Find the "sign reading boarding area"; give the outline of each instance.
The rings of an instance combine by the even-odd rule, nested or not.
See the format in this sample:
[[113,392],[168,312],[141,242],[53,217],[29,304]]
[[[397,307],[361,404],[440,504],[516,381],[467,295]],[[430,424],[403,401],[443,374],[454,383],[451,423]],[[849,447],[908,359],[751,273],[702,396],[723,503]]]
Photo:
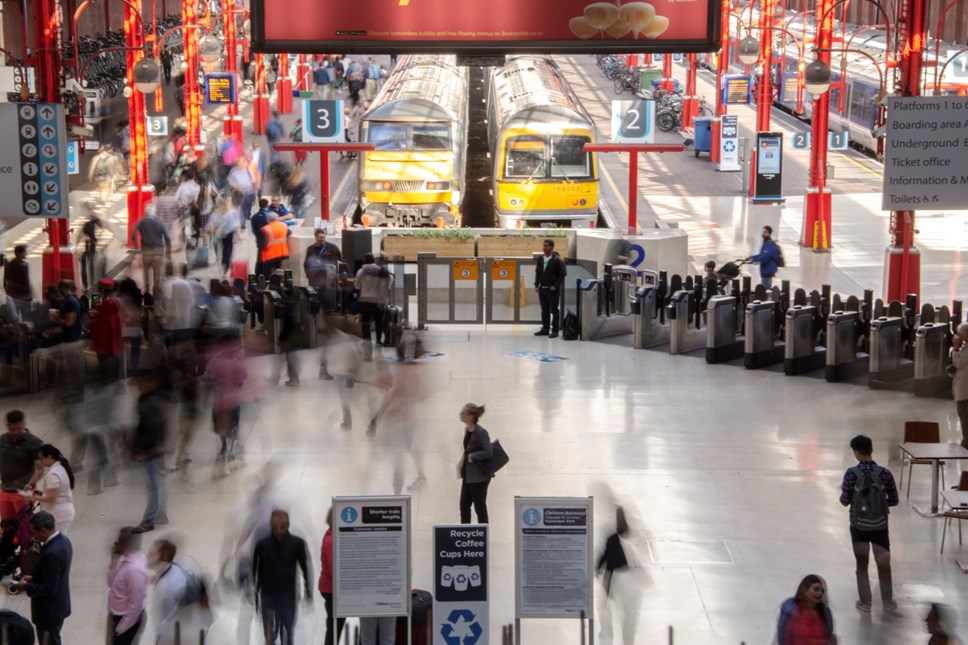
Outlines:
[[622,4],[584,0],[490,0],[486,4],[470,3],[476,9],[455,11],[453,0],[403,0],[335,3],[316,0],[251,0],[252,44],[254,51],[274,53],[318,53],[349,50],[362,55],[394,52],[502,54],[538,50],[545,53],[680,52],[709,52],[719,50],[720,0],[629,2]]
[[611,127],[612,141],[616,143],[653,143],[655,136],[655,101],[649,100],[612,100]]
[[434,526],[434,604],[433,608],[434,632],[433,645],[447,645],[469,643],[487,644],[491,642],[488,631],[489,618],[488,601],[488,525],[467,525]]
[[333,497],[334,592],[336,616],[401,616],[410,614],[410,496],[388,496],[384,497]]
[[0,132],[17,133],[15,145],[0,146],[0,184],[5,197],[0,203],[0,217],[24,217],[61,218],[68,217],[68,177],[65,117],[62,104],[7,103],[0,105]]
[[533,498],[515,497],[516,618],[575,618],[583,612],[586,618],[593,617],[593,498]]
[[886,149],[884,163],[883,210],[906,210],[922,208],[963,210],[968,208],[968,96],[924,96],[920,97],[890,97],[887,108]]
[[237,78],[235,74],[225,73],[211,73],[205,75],[205,103],[211,105],[218,105],[231,104],[235,102],[237,98]]

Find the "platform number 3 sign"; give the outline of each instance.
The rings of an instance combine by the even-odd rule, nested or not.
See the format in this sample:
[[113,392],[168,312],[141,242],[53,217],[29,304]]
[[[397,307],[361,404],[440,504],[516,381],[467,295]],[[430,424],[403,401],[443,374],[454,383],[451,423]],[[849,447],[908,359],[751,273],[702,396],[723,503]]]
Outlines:
[[655,102],[648,100],[617,100],[612,102],[612,142],[617,143],[650,143],[654,142]]
[[344,127],[343,122],[343,102],[339,100],[305,100],[303,105],[304,141],[317,143],[324,142],[336,142],[342,140]]

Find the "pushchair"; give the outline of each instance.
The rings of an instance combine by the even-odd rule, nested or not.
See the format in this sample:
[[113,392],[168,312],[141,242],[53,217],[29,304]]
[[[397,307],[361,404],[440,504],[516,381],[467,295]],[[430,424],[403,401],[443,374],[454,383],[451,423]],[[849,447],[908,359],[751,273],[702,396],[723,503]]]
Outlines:
[[29,524],[34,512],[34,504],[28,504],[23,507],[12,517],[4,519],[0,525],[3,529],[0,533],[0,578],[13,574],[19,569],[21,574],[31,574],[39,551],[33,543]]
[[724,293],[732,280],[736,279],[740,274],[740,267],[748,262],[743,259],[736,259],[738,260],[726,262],[715,271],[715,275],[717,284],[717,289],[720,294]]

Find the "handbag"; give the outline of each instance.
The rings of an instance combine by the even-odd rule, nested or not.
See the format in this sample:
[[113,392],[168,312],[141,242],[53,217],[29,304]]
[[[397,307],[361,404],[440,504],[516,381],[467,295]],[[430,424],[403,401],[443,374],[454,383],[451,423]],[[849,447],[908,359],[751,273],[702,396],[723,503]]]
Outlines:
[[492,457],[485,462],[487,471],[493,476],[495,474],[509,462],[509,457],[499,440],[494,440],[492,443]]

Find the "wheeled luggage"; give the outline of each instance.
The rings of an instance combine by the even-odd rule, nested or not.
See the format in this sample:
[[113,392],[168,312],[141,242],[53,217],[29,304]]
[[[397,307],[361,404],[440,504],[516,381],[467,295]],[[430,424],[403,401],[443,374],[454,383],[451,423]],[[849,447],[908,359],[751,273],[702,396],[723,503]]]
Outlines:
[[[431,645],[431,639],[433,598],[429,591],[413,589],[411,593],[411,645]],[[404,616],[397,619],[396,638],[396,644],[407,644],[406,633],[407,618]]]
[[387,307],[384,319],[383,346],[394,347],[398,345],[402,338],[402,310],[397,305],[391,305]]

